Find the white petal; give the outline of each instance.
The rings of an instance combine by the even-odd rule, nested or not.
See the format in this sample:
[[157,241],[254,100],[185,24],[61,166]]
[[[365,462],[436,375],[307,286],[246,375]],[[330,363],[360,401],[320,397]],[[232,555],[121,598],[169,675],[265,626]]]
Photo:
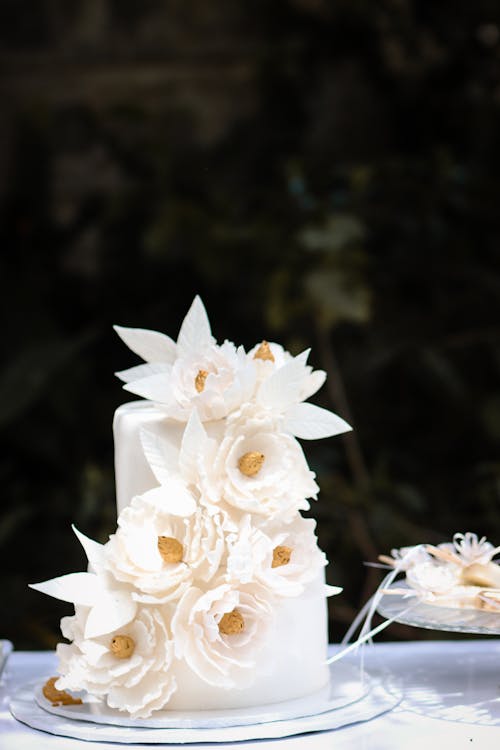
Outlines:
[[259,390],[258,399],[265,407],[281,410],[285,409],[301,400],[301,392],[304,379],[307,375],[307,371],[305,365],[309,351],[309,349],[277,370],[268,378],[264,381]]
[[72,529],[83,547],[89,562],[92,566],[97,567],[102,566],[104,563],[105,554],[103,545],[89,538],[82,533],[72,524]]
[[141,428],[140,433],[140,440],[144,454],[155,477],[161,485],[172,477],[170,476],[179,474],[179,450],[170,441],[162,440],[157,434]]
[[170,383],[168,376],[165,374],[156,374],[130,383],[126,383],[123,387],[125,390],[150,400],[162,403],[169,403],[172,398]]
[[179,457],[179,464],[181,472],[186,481],[196,481],[197,475],[196,462],[197,456],[203,455],[207,440],[207,435],[198,414],[196,408],[191,414],[185,429],[182,439]]
[[284,430],[289,432],[297,437],[310,440],[328,437],[347,432],[352,429],[349,424],[332,412],[309,403],[299,403],[287,410],[283,427]]
[[180,328],[177,344],[179,357],[188,354],[194,354],[198,355],[207,347],[214,343],[207,314],[203,304],[198,294],[194,299],[192,304]]
[[102,584],[96,575],[90,573],[78,572],[51,579],[47,581],[35,584],[29,584],[30,588],[58,599],[78,605],[89,606],[93,606],[102,593]]
[[165,363],[148,363],[129,368],[125,370],[114,373],[118,378],[127,383],[157,374],[169,373],[171,369],[171,366]]
[[86,624],[84,634],[85,638],[94,638],[109,633],[122,627],[130,622],[135,615],[137,608],[137,603],[125,592],[116,591],[108,593],[100,598],[89,614]]
[[124,327],[115,325],[113,328],[128,347],[135,353],[147,362],[157,362],[174,363],[176,356],[176,346],[174,341],[168,336],[162,333],[145,329]]
[[171,477],[161,486],[148,491],[141,497],[160,511],[183,517],[192,515],[196,509],[196,502],[192,494],[182,480]]

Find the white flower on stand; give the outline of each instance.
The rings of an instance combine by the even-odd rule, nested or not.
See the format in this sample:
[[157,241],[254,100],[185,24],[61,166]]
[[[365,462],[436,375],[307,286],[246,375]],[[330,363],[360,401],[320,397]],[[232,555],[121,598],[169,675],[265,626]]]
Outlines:
[[242,586],[238,590],[227,584],[222,584],[211,590],[205,591],[195,587],[188,589],[177,605],[171,623],[176,655],[179,659],[184,659],[189,666],[202,680],[214,686],[230,689],[246,687],[253,682],[257,674],[255,670],[257,654],[265,645],[273,614],[272,607],[265,594],[257,585]]
[[201,299],[196,296],[181,326],[177,343],[164,334],[153,331],[115,326],[115,330],[129,348],[143,358],[146,363],[115,374],[125,382],[124,388],[132,393],[156,402],[168,417],[181,421],[187,421],[193,409],[197,409],[202,421],[221,419],[251,397],[255,389],[256,377],[256,368],[253,360],[249,360],[242,347],[237,348],[228,340],[218,347],[212,335],[207,315]]
[[219,516],[211,516],[199,507],[189,513],[169,494],[168,486],[161,486],[133,499],[131,504],[122,511],[118,520],[118,529],[105,546],[105,555],[107,567],[116,579],[133,587],[133,599],[150,604],[178,600],[195,579],[208,580],[216,574],[225,550],[224,537]]
[[62,618],[61,629],[64,636],[70,640],[71,644],[58,644],[56,651],[59,659],[59,672],[63,675],[55,682],[58,690],[86,690],[91,694],[105,699],[109,707],[129,713],[132,718],[148,718],[155,711],[164,708],[177,687],[171,668],[174,657],[174,647],[161,611],[155,608],[140,607],[135,617],[130,623],[103,635],[91,638],[84,637],[88,612],[85,607],[77,607],[74,616]]
[[437,597],[449,594],[460,584],[460,580],[459,571],[451,566],[439,565],[432,561],[430,562],[423,562],[409,568],[406,572],[406,578],[407,582],[420,598],[431,601]]
[[[248,353],[248,358],[254,360],[257,368],[257,378],[259,385],[273,375],[277,370],[290,363],[294,360],[294,356],[278,343],[263,341],[252,348]],[[322,370],[313,371],[312,367],[303,363],[300,386],[298,397],[298,401],[304,401],[316,393],[322,386],[326,379],[326,372]]]
[[321,569],[328,563],[325,554],[319,549],[314,531],[316,523],[313,519],[305,519],[299,515],[289,524],[274,524],[257,527],[253,525],[250,516],[246,514],[239,525],[237,533],[228,535],[227,581],[245,583],[256,581],[273,594],[277,596],[298,596],[302,594],[307,584],[317,579]]

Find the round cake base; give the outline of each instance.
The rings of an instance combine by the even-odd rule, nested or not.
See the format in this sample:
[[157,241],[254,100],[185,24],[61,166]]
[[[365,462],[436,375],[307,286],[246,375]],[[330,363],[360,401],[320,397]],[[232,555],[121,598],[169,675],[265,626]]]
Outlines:
[[359,668],[347,663],[338,662],[330,666],[330,687],[302,699],[236,711],[161,712],[150,720],[133,720],[96,702],[64,707],[53,707],[42,695],[40,681],[29,683],[18,690],[11,699],[10,710],[15,718],[33,728],[54,734],[83,740],[132,744],[137,743],[164,744],[206,742],[225,742],[286,737],[307,732],[335,729],[354,723],[369,720],[394,708],[400,701],[400,695],[390,690],[375,676],[360,673]]

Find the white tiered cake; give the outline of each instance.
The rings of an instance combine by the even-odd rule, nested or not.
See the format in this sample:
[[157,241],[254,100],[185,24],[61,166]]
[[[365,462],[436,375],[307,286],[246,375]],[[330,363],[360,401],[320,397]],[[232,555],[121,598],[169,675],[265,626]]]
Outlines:
[[115,328],[123,341],[146,362],[118,374],[129,391],[146,399],[126,404],[115,412],[114,427],[118,528],[104,546],[75,531],[89,559],[89,572],[73,573],[32,587],[75,605],[75,615],[61,620],[62,634],[72,643],[57,645],[60,678],[46,690],[50,700],[72,700],[64,691],[83,690],[135,718],[146,718],[158,710],[230,709],[293,699],[319,690],[328,682],[326,596],[340,591],[324,584],[325,557],[316,544],[315,522],[300,515],[319,490],[296,438],[315,439],[346,432],[350,427],[336,415],[305,402],[323,383],[326,375],[307,366],[307,351],[294,358],[278,344],[263,342],[247,353],[227,340],[219,347],[213,339],[204,307],[197,296],[185,318],[176,343],[164,334],[140,329]]

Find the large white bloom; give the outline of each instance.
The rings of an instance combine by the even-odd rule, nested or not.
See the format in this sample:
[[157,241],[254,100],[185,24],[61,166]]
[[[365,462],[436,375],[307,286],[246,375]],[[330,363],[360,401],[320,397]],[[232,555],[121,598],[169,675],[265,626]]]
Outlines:
[[272,620],[272,607],[263,591],[257,585],[235,588],[227,584],[222,584],[206,592],[194,587],[188,590],[177,605],[171,624],[177,657],[185,660],[189,666],[201,679],[212,685],[225,688],[243,688],[252,683],[256,675],[256,656],[265,644]]
[[115,326],[115,331],[130,348],[148,363],[117,373],[117,377],[125,381],[124,389],[157,403],[168,417],[186,422],[193,409],[197,409],[202,420],[221,419],[253,395],[256,381],[256,368],[253,360],[249,360],[242,347],[237,349],[233,343],[225,341],[221,346],[217,345],[212,335],[207,315],[201,299],[196,296],[181,326],[177,343],[164,334],[153,331]]
[[174,647],[161,611],[154,608],[140,608],[134,620],[119,629],[98,637],[86,638],[84,634],[88,610],[78,607],[74,616],[62,618],[61,629],[63,634],[72,644],[58,644],[56,651],[59,659],[59,671],[62,675],[55,684],[58,690],[85,690],[96,696],[104,698],[110,707],[129,713],[134,718],[148,718],[152,712],[164,708],[177,687],[171,668],[174,655]]
[[224,551],[224,537],[219,516],[208,514],[201,506],[188,514],[170,497],[166,487],[160,487],[133,499],[120,515],[117,532],[111,536],[105,550],[107,566],[115,578],[134,587],[133,598],[139,601],[152,603],[178,600],[194,580],[209,580],[217,573]]
[[229,550],[226,576],[228,581],[246,583],[256,581],[272,593],[279,596],[299,596],[307,584],[318,578],[319,571],[328,563],[323,552],[319,549],[314,531],[316,523],[313,519],[306,519],[299,515],[290,523],[264,525],[260,528],[253,525],[250,516],[246,515],[239,525],[237,533],[228,535],[228,546]]
[[211,472],[206,473],[204,493],[215,503],[218,497],[237,509],[276,519],[289,520],[301,509],[309,509],[307,498],[316,498],[319,488],[315,481],[315,475],[309,468],[300,444],[287,433],[277,431],[272,421],[234,419],[228,421],[226,432],[217,450]]

